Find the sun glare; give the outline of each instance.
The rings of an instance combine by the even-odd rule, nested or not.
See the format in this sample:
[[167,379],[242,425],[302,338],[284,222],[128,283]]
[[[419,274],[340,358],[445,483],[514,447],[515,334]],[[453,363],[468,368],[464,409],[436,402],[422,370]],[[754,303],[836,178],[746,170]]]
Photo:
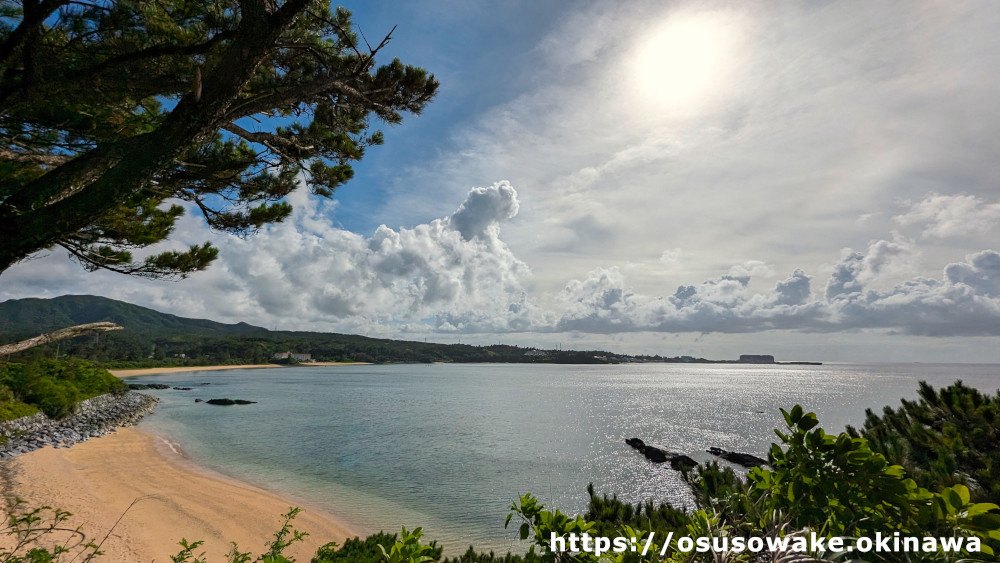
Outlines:
[[633,57],[633,75],[635,83],[635,92],[646,106],[655,105],[672,113],[689,113],[697,111],[715,92],[724,83],[731,41],[726,26],[714,17],[693,15],[685,17],[675,16],[641,40]]

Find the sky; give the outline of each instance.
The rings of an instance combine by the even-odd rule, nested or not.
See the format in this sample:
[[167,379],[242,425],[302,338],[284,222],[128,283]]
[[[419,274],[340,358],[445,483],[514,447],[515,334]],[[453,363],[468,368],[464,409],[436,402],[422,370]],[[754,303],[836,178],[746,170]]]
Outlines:
[[0,276],[0,299],[81,294],[104,295],[178,315],[286,329],[330,331],[439,342],[492,343],[730,359],[743,354],[773,354],[780,360],[845,361],[1000,362],[1000,115],[996,102],[1000,97],[1000,13],[988,2],[485,2],[451,1],[348,3],[364,35],[374,42],[397,25],[382,60],[395,57],[435,73],[441,92],[422,114],[384,128],[386,143],[367,152],[353,179],[327,201],[296,191],[293,217],[246,240],[211,232],[193,211],[182,219],[166,248],[213,241],[221,256],[209,269],[178,282],[140,280],[106,272],[88,273],[56,249],[17,265]]

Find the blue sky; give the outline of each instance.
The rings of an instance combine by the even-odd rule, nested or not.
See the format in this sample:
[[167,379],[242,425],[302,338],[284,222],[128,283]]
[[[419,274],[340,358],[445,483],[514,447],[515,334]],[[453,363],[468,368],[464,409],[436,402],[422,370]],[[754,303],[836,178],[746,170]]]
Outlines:
[[57,252],[16,266],[0,279],[0,298],[97,293],[181,315],[308,330],[330,330],[412,339],[612,349],[628,352],[732,358],[744,353],[771,353],[782,359],[841,361],[1000,361],[1000,189],[1000,114],[995,110],[1000,88],[999,13],[987,2],[782,3],[748,2],[449,2],[374,2],[348,6],[371,43],[399,24],[384,54],[431,70],[442,83],[440,94],[422,115],[386,129],[386,144],[369,150],[352,180],[330,202],[293,194],[294,216],[247,241],[210,233],[195,214],[180,222],[172,246],[213,240],[222,256],[209,270],[177,283],[132,280],[106,273],[86,274]]

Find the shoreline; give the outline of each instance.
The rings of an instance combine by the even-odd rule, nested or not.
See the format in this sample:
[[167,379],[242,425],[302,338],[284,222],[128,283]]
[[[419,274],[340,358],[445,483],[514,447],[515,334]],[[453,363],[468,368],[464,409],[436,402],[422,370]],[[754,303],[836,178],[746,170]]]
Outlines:
[[177,543],[182,539],[206,541],[195,553],[205,552],[209,560],[224,560],[234,540],[242,550],[258,555],[281,525],[280,516],[296,505],[303,510],[292,523],[296,529],[310,533],[306,540],[289,548],[287,554],[307,562],[323,544],[360,535],[343,520],[288,494],[270,491],[199,466],[184,455],[179,447],[162,436],[129,426],[101,438],[58,449],[46,447],[0,463],[0,470],[5,476],[2,492],[8,503],[16,496],[25,500],[27,507],[50,506],[73,513],[67,524],[69,528],[81,527],[88,541],[98,541],[111,531],[102,548],[102,561],[166,561],[181,548]]
[[195,366],[180,367],[176,366],[132,369],[112,369],[106,370],[113,375],[120,378],[133,377],[143,375],[151,375],[173,373],[209,371],[217,371],[239,369],[250,369],[317,366],[341,366],[370,365],[370,362],[308,362],[291,366],[278,364],[252,364],[230,365]]

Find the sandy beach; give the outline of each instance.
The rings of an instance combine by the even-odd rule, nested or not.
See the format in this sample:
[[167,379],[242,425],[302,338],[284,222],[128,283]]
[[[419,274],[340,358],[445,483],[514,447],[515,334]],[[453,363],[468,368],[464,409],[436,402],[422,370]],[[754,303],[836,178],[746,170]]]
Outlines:
[[238,369],[276,368],[281,367],[320,366],[336,366],[369,365],[369,362],[306,362],[292,366],[284,366],[277,364],[257,364],[235,365],[200,366],[176,367],[164,367],[137,369],[117,369],[107,370],[114,376],[123,378],[135,376],[184,372],[211,371]]
[[[63,449],[44,448],[2,463],[3,493],[9,498],[20,497],[33,507],[47,505],[69,511],[73,514],[67,524],[70,528],[81,527],[88,541],[99,542],[122,516],[101,549],[106,553],[98,561],[119,562],[164,562],[179,549],[177,542],[182,538],[206,541],[196,553],[204,552],[210,561],[224,561],[232,540],[244,551],[252,551],[255,556],[264,550],[264,543],[280,527],[280,517],[291,505],[304,508],[295,521],[296,529],[310,533],[305,542],[289,549],[288,554],[307,562],[320,545],[358,535],[351,528],[331,515],[308,507],[301,501],[283,497],[196,466],[162,438],[134,428],[122,428],[113,434]],[[136,499],[140,500],[122,517],[129,505]]]
[[134,376],[183,372],[206,371],[214,371],[236,369],[252,369],[282,367],[275,364],[248,364],[244,365],[228,365],[206,366],[170,367],[164,367],[137,369],[112,369],[107,371],[117,377],[129,377]]

